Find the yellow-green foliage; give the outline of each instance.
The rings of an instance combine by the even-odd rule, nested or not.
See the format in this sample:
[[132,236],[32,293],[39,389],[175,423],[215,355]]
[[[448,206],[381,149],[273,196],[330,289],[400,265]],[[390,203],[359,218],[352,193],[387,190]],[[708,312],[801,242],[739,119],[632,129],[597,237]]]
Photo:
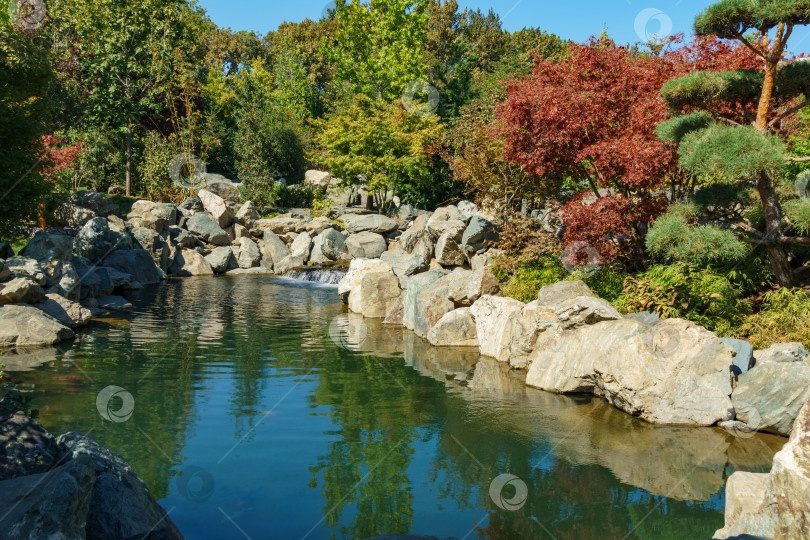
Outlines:
[[810,348],[810,293],[798,288],[781,288],[765,295],[762,311],[748,317],[741,330],[741,334],[749,340],[755,348],[766,348],[774,343],[787,342],[800,342]]

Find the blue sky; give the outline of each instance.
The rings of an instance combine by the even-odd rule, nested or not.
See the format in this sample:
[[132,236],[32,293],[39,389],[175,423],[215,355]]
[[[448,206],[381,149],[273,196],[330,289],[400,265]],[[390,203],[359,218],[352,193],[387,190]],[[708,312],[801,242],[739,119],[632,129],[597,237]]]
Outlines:
[[[579,42],[599,33],[605,26],[614,39],[621,43],[639,41],[639,35],[656,33],[660,35],[670,29],[670,33],[689,32],[695,16],[713,2],[706,0],[485,0],[458,0],[462,7],[481,8],[484,12],[491,8],[500,14],[505,28],[513,32],[527,26],[539,28]],[[284,21],[300,21],[306,18],[318,20],[330,0],[199,0],[216,24],[236,30],[253,30],[263,34],[274,29]],[[790,52],[810,54],[810,28],[805,27],[797,30],[789,43]]]

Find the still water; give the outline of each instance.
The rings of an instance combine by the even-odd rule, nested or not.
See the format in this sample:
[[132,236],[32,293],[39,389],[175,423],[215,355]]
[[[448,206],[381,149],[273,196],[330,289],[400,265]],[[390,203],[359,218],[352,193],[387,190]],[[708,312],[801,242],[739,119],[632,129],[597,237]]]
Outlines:
[[[176,279],[140,292],[130,300],[136,308],[129,314],[96,322],[69,345],[1,361],[38,367],[15,374],[32,392],[42,422],[51,432],[84,431],[128,460],[188,539],[284,539],[357,538],[405,532],[457,538],[703,538],[707,538],[723,524],[724,481],[735,470],[765,471],[786,439],[761,435],[742,439],[713,428],[653,427],[621,413],[597,399],[553,395],[523,386],[519,374],[470,350],[436,349],[407,331],[346,313],[335,289],[266,275]],[[132,395],[132,414],[125,410],[124,392]]]

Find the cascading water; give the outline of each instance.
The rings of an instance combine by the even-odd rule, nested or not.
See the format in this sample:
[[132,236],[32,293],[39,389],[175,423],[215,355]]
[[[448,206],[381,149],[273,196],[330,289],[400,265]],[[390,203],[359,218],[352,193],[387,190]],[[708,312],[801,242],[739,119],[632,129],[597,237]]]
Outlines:
[[315,268],[294,269],[287,272],[284,277],[301,281],[313,282],[331,285],[337,285],[346,274],[346,269],[324,268]]

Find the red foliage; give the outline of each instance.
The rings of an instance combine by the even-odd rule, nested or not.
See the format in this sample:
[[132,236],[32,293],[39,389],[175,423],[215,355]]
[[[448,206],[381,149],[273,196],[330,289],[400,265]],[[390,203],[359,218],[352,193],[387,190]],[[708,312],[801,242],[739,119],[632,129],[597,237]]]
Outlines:
[[61,146],[64,142],[61,138],[50,135],[44,135],[42,138],[43,154],[42,161],[44,163],[43,172],[45,177],[51,179],[56,174],[62,171],[75,167],[75,163],[80,154],[85,152],[82,148],[82,143],[79,142],[73,145]]
[[562,62],[539,60],[531,77],[510,82],[507,98],[496,112],[505,125],[500,132],[505,141],[505,159],[522,166],[524,172],[542,183],[552,184],[562,179],[587,180],[593,185],[612,189],[612,194],[592,204],[584,204],[580,195],[561,209],[566,225],[565,242],[585,241],[596,247],[605,260],[640,255],[640,239],[654,219],[666,209],[666,201],[662,191],[677,172],[676,146],[660,141],[655,132],[656,126],[667,117],[668,108],[660,96],[659,90],[667,80],[697,69],[756,69],[758,60],[745,49],[716,40],[702,38],[661,55],[640,55],[609,40],[592,40],[585,45],[569,45],[569,58]]

